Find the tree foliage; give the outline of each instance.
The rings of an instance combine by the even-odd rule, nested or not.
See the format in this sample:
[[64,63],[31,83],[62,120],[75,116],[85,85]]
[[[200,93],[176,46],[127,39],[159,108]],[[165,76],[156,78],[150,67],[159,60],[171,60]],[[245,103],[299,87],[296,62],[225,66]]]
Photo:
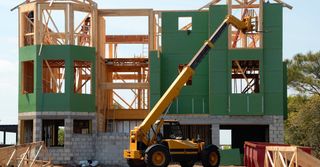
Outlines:
[[304,94],[319,95],[320,95],[320,52],[319,52],[314,53],[310,52],[306,54],[298,54],[294,56],[292,60],[286,60],[287,66],[288,82],[288,86],[293,88],[299,92]]
[[286,124],[285,139],[287,143],[295,145],[306,146],[312,147],[315,154],[320,159],[320,96],[315,95],[311,97],[294,96],[288,98],[288,106],[289,116]]
[[294,89],[300,93],[300,95],[288,97],[288,118],[286,122],[285,139],[287,143],[296,145],[307,146],[312,147],[316,156],[320,159],[320,52],[314,53],[310,52],[306,54],[298,54],[294,56],[292,60],[286,60],[287,66],[288,82],[288,86]]
[[60,128],[59,126],[58,133],[58,145],[59,145],[63,146],[64,144],[64,128]]

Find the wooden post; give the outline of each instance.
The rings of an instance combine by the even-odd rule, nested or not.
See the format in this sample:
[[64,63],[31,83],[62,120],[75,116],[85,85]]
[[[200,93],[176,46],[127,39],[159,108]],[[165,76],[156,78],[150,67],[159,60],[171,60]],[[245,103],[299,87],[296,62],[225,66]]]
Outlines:
[[6,131],[4,131],[3,134],[3,144],[6,145]]
[[148,49],[149,51],[154,50],[154,15],[152,10],[149,11],[148,19],[149,25],[148,24],[149,38],[149,47]]
[[68,4],[67,10],[68,15],[67,19],[68,17],[68,33],[67,37],[68,39],[68,43],[69,45],[73,45],[75,44],[74,41],[74,12],[73,5],[69,4]]

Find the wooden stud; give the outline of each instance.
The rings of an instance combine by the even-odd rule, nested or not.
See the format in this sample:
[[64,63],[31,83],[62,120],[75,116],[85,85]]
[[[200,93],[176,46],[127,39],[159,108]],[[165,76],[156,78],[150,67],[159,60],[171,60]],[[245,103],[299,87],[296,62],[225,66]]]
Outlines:
[[155,47],[154,46],[154,32],[155,34],[154,30],[155,26],[154,19],[154,15],[152,10],[149,10],[148,19],[149,25],[148,23],[149,39],[149,44],[148,51],[153,51]]
[[[110,114],[109,115],[107,118],[107,119],[118,120],[141,120],[145,118],[149,112],[147,109],[111,109],[113,110],[109,110],[106,112]],[[133,113],[135,114],[132,114]]]
[[105,43],[110,43],[115,44],[113,43],[122,44],[148,44],[149,40],[149,36],[147,35],[106,35],[105,38]]
[[153,11],[153,9],[99,9],[98,11],[98,15],[101,16],[149,16],[151,11]]
[[97,38],[98,36],[98,46],[97,44],[98,52],[98,57],[100,57],[104,59],[105,57],[105,39],[102,37],[105,37],[105,30],[106,32],[105,27],[105,19],[103,17],[99,17],[98,22],[98,26],[99,28],[97,34],[98,32]]
[[101,89],[147,89],[149,88],[149,84],[147,83],[115,83],[108,82],[104,83],[100,83],[100,85],[99,85]]

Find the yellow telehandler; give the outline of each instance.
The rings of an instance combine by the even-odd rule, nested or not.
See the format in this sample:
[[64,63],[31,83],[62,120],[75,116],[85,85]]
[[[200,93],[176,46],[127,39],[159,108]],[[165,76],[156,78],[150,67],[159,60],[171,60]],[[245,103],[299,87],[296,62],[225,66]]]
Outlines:
[[[191,61],[187,64],[159,100],[147,116],[143,121],[140,126],[136,127],[130,132],[129,141],[129,149],[124,151],[124,157],[127,161],[130,167],[142,167],[146,166],[151,167],[164,167],[168,166],[170,162],[179,162],[182,167],[192,167],[196,161],[200,161],[204,167],[218,167],[220,163],[220,156],[218,147],[214,145],[206,145],[202,140],[190,140],[184,138],[178,121],[172,120],[164,120],[161,116],[167,113],[173,100],[178,96],[180,91],[185,84],[194,73],[196,68],[206,55],[210,49],[214,47],[214,44],[228,25],[232,25],[239,30],[244,33],[252,32],[257,30],[256,17],[247,16],[242,21],[231,15],[228,15],[217,29],[204,44],[194,56]],[[161,132],[163,125],[167,125],[165,130],[167,135],[163,136]]]

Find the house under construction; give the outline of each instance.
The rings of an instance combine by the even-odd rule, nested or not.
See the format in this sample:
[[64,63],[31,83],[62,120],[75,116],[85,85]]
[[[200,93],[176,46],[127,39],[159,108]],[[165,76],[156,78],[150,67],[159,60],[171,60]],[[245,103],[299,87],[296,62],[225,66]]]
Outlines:
[[[250,140],[283,143],[283,121],[286,116],[286,70],[282,60],[282,51],[283,7],[289,7],[284,3],[270,3],[263,0],[229,0],[225,2],[214,0],[200,9],[184,11],[156,11],[152,9],[98,9],[98,5],[91,0],[31,0],[19,6],[19,117],[18,140],[19,144],[40,141],[45,142],[55,163],[63,164],[77,162],[81,160],[93,159],[105,164],[126,164],[121,153],[129,145],[128,131],[140,123],[185,65],[198,50],[203,43],[229,13],[241,19],[249,15],[256,18],[259,31],[255,33],[244,34],[231,26],[221,36],[214,48],[200,65],[194,76],[187,83],[176,100],[172,104],[166,118],[179,120],[187,138],[195,138],[199,136],[207,142],[222,146],[219,140],[221,130],[231,130],[231,147],[240,149],[243,154],[243,142]],[[113,19],[129,19],[142,18],[146,23],[147,33],[130,35],[110,33],[108,27]],[[130,53],[132,47],[140,47],[140,54]],[[127,55],[123,55],[118,51],[126,47]],[[125,25],[129,30],[133,25]]]

